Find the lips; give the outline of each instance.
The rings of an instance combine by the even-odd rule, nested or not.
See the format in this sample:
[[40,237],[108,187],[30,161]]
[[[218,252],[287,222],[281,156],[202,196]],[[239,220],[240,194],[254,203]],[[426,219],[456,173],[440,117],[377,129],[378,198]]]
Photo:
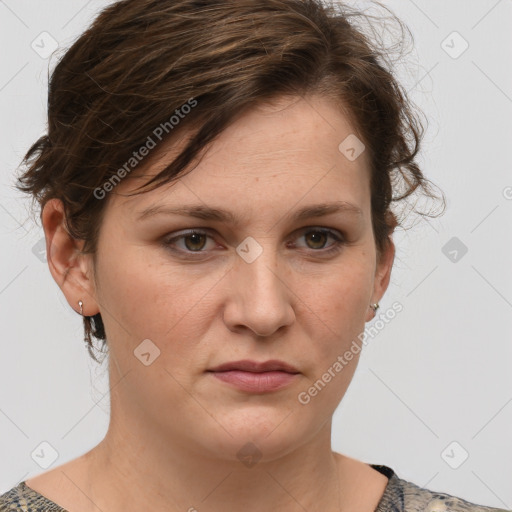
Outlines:
[[208,370],[208,371],[219,372],[231,371],[235,370],[255,373],[279,371],[294,374],[301,373],[295,367],[283,361],[277,360],[269,360],[264,362],[260,362],[249,360],[240,360],[238,361],[228,362],[217,366]]
[[252,393],[265,393],[274,392],[286,388],[294,382],[298,377],[299,372],[296,368],[289,364],[279,360],[269,360],[264,362],[260,362],[248,360],[242,360],[225,363],[208,370],[211,375],[228,385],[238,389],[240,391]]

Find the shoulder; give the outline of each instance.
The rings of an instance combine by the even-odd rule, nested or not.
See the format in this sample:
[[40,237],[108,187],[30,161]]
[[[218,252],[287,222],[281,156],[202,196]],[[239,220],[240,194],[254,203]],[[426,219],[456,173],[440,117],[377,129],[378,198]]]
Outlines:
[[36,491],[27,486],[24,481],[2,494],[0,496],[0,512],[66,512],[64,509],[46,498]]
[[458,497],[445,493],[424,488],[401,478],[390,468],[386,467],[389,477],[389,482],[385,492],[375,512],[512,512],[511,510],[490,507],[474,503]]

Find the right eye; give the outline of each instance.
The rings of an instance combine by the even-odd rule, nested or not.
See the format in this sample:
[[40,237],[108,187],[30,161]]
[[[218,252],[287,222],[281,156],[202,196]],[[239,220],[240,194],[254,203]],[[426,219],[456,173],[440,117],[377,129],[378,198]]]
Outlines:
[[189,254],[207,252],[202,250],[205,246],[208,238],[212,239],[207,232],[200,230],[194,229],[181,234],[164,240],[164,245],[174,252],[176,249],[173,247],[179,242],[183,242],[182,247],[177,250]]

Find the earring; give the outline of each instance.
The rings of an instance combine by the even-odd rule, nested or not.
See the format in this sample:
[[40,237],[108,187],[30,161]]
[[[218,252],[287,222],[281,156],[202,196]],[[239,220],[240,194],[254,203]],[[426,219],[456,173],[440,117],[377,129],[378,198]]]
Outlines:
[[83,303],[80,299],[78,302],[80,309],[80,313],[82,317],[83,315],[83,310],[82,305],[83,307]]
[[376,314],[377,309],[380,307],[378,303],[373,303],[375,304],[370,304],[369,308],[373,309],[374,313]]

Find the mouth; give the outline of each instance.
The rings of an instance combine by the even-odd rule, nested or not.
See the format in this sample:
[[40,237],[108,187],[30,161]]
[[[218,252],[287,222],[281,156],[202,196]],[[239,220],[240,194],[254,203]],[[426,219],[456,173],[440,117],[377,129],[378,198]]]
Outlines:
[[221,381],[238,389],[244,391],[256,393],[262,393],[279,390],[287,386],[292,382],[297,379],[300,373],[296,368],[289,364],[278,360],[271,360],[264,362],[259,362],[247,360],[225,363],[206,371]]
[[239,371],[252,372],[256,373],[278,371],[284,372],[292,374],[301,373],[295,367],[283,361],[273,359],[263,362],[259,362],[251,360],[241,360],[224,363],[208,370],[209,371],[219,372],[236,370]]

